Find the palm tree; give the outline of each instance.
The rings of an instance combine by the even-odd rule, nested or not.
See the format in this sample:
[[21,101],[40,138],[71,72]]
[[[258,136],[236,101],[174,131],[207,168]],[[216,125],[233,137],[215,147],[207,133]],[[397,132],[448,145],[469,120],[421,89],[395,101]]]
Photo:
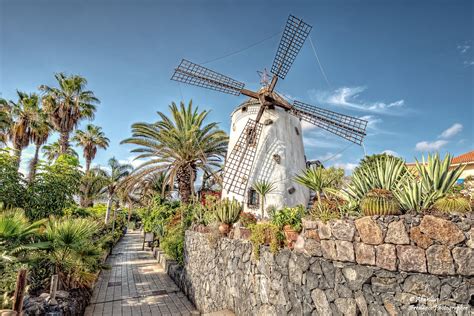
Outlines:
[[264,209],[265,200],[267,195],[275,190],[275,188],[274,183],[265,180],[261,180],[255,182],[252,187],[254,188],[256,192],[260,195],[261,199],[261,204],[260,202],[261,208],[261,215],[262,219],[264,218],[265,208]]
[[136,123],[132,125],[132,136],[121,143],[139,145],[132,152],[139,153],[136,159],[144,158],[148,160],[137,168],[134,176],[143,177],[149,174],[164,171],[168,173],[168,186],[173,187],[176,179],[180,198],[184,203],[188,203],[194,191],[194,184],[198,169],[212,173],[212,168],[220,166],[227,150],[228,138],[225,132],[218,128],[218,123],[204,123],[209,113],[208,111],[198,112],[198,107],[193,109],[191,100],[186,108],[182,101],[179,107],[173,102],[169,107],[171,114],[171,118],[167,117],[163,112],[157,112],[161,120],[154,123]]
[[113,200],[117,191],[117,190],[122,183],[125,178],[129,175],[133,168],[130,164],[121,164],[116,158],[111,158],[108,162],[108,166],[111,171],[103,170],[107,180],[107,185],[105,186],[105,190],[107,193],[107,200],[108,198],[105,220],[105,224],[108,224]]
[[[49,162],[53,162],[55,160],[62,154],[60,145],[58,141],[45,145],[42,149],[44,155]],[[78,158],[78,153],[71,147],[69,147],[66,152],[66,154],[74,157]]]
[[107,178],[105,172],[101,169],[96,168],[91,170],[83,176],[81,180],[81,184],[79,188],[79,192],[80,202],[81,207],[92,207],[95,201],[103,197],[104,193],[104,189],[108,183]]
[[39,159],[39,152],[42,145],[46,142],[50,135],[51,130],[51,126],[47,116],[41,108],[38,108],[38,111],[34,121],[32,122],[31,127],[31,140],[35,146],[35,153],[33,158],[30,162],[30,169],[28,179],[29,182],[33,181],[36,173],[36,169]]
[[75,75],[67,76],[63,73],[59,73],[54,75],[58,83],[59,88],[41,85],[39,89],[44,92],[43,103],[45,110],[49,116],[53,126],[60,134],[60,141],[61,153],[66,153],[68,148],[70,147],[69,142],[70,134],[77,126],[80,121],[84,119],[92,119],[96,110],[96,104],[100,103],[92,91],[86,90],[87,80],[81,76]]
[[8,102],[4,99],[0,99],[0,146],[5,145],[6,145],[8,137],[8,133],[10,129],[11,123],[11,108]]
[[2,99],[3,108],[7,106],[11,109],[11,121],[10,128],[8,132],[8,136],[13,146],[18,166],[21,159],[22,150],[29,145],[31,138],[31,132],[32,124],[36,119],[39,109],[39,98],[37,94],[33,93],[29,94],[17,90],[18,99],[17,103],[10,101],[6,102]]
[[105,135],[101,127],[96,126],[92,124],[88,124],[85,131],[77,130],[75,135],[73,138],[77,145],[83,147],[83,156],[86,161],[86,173],[89,173],[91,161],[95,158],[98,148],[106,149],[109,145],[109,139]]

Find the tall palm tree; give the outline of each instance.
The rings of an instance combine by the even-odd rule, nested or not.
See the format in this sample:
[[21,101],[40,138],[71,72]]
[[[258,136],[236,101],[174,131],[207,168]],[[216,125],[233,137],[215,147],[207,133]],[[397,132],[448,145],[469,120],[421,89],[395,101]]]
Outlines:
[[[55,142],[51,143],[43,146],[42,150],[44,155],[49,162],[53,162],[55,160],[62,154],[61,152],[61,148],[58,140]],[[78,153],[71,147],[69,147],[66,152],[66,154],[74,157],[78,158]]]
[[[30,144],[32,129],[32,125],[36,120],[39,109],[39,96],[34,93],[28,94],[17,90],[18,100],[16,103],[12,101],[8,101],[8,105],[11,109],[11,122],[8,134],[9,139],[12,143],[17,161],[18,167],[21,159],[22,150]],[[1,100],[4,105],[6,100]]]
[[184,203],[188,203],[194,191],[194,184],[198,169],[212,173],[212,168],[220,166],[227,150],[228,138],[225,132],[218,128],[218,123],[204,123],[209,113],[208,111],[199,112],[197,107],[193,108],[191,100],[186,108],[182,101],[179,107],[173,102],[169,107],[171,114],[171,118],[167,117],[163,112],[158,112],[160,120],[154,123],[136,123],[132,125],[132,136],[121,143],[139,145],[132,152],[139,153],[136,159],[144,158],[148,160],[137,168],[135,176],[143,176],[165,170],[168,174],[169,187],[173,187],[176,179],[180,198]]
[[31,141],[35,146],[35,153],[33,159],[30,161],[28,181],[32,182],[36,174],[36,169],[39,159],[39,154],[41,146],[47,141],[50,135],[51,131],[51,126],[49,122],[48,117],[44,111],[40,107],[34,120],[31,125]]
[[106,149],[109,145],[109,139],[105,135],[101,127],[91,124],[87,124],[85,131],[77,130],[75,135],[73,138],[77,145],[83,148],[83,156],[86,161],[86,173],[88,173],[90,169],[91,161],[95,158],[98,148]]
[[49,116],[53,126],[60,134],[60,141],[61,153],[66,153],[68,148],[70,147],[69,142],[70,134],[77,126],[80,121],[84,119],[92,119],[96,110],[96,104],[100,103],[92,91],[86,90],[87,80],[81,76],[75,75],[68,76],[63,73],[54,74],[59,87],[50,87],[42,84],[39,89],[44,92],[43,103],[45,110]]
[[108,224],[109,220],[112,203],[118,188],[122,183],[125,178],[129,175],[133,168],[130,164],[121,164],[116,158],[111,158],[108,162],[108,170],[103,170],[106,177],[106,183],[105,190],[107,193],[107,200],[108,198],[105,220],[105,224]]

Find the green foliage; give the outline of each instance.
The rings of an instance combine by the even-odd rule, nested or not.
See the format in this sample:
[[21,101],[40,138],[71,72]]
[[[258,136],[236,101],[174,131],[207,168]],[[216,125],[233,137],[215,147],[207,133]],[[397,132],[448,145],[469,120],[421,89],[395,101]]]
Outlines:
[[144,177],[158,171],[168,171],[168,182],[171,188],[177,182],[181,200],[186,204],[191,200],[192,188],[195,179],[194,175],[199,169],[210,174],[214,168],[219,168],[227,151],[228,138],[225,132],[218,128],[218,123],[213,122],[208,124],[205,123],[210,111],[199,111],[198,107],[194,107],[191,100],[187,106],[182,101],[179,106],[173,102],[169,107],[171,116],[158,112],[160,121],[149,123],[140,122],[132,125],[133,136],[125,140],[121,143],[133,144],[139,146],[132,151],[140,154],[135,158],[143,158],[150,161],[137,168],[135,176]]
[[428,209],[439,199],[451,192],[459,177],[464,169],[464,165],[460,165],[450,170],[451,155],[447,154],[442,161],[437,153],[434,155],[428,155],[428,160],[425,162],[424,156],[421,163],[417,160],[416,166],[418,177],[410,177],[408,183],[404,183],[394,193],[400,203],[403,210],[408,211],[412,210],[416,211],[420,211]]
[[300,206],[289,208],[291,207],[286,207],[282,209],[275,212],[271,220],[272,224],[273,224],[281,229],[288,224],[293,229],[299,232],[302,228],[302,219],[304,215],[305,211],[304,207],[300,205]]
[[437,210],[442,212],[451,213],[463,213],[471,211],[471,208],[469,200],[462,196],[458,195],[449,195],[439,199],[434,203],[433,207]]
[[161,240],[160,243],[160,248],[169,256],[175,260],[181,265],[183,264],[184,254],[184,229],[180,224],[171,228]]
[[14,207],[23,207],[24,202],[25,190],[24,186],[25,182],[20,174],[17,170],[18,166],[15,158],[11,156],[9,151],[4,149],[0,149],[0,204],[7,208]]
[[77,158],[65,155],[58,158],[52,165],[40,164],[39,171],[34,180],[27,190],[27,198],[25,208],[27,216],[32,219],[38,219],[47,217],[51,215],[62,215],[62,210],[75,204],[73,197],[77,193],[80,181],[81,175]]
[[411,176],[408,171],[403,160],[399,158],[387,155],[378,155],[372,158],[367,158],[366,162],[360,165],[352,174],[351,183],[345,191],[348,195],[350,199],[353,199],[358,202],[370,191],[374,189],[382,189],[394,192],[399,188],[409,182]]
[[59,275],[61,283],[65,288],[86,287],[91,287],[95,281],[96,273],[100,269],[99,259],[102,254],[102,244],[105,237],[96,238],[100,232],[100,227],[98,223],[89,219],[77,218],[67,218],[63,219],[54,219],[49,222],[44,233],[51,246],[48,250],[48,256],[50,260],[54,265],[56,271]]
[[258,223],[249,227],[251,231],[250,241],[253,247],[253,253],[254,259],[259,260],[260,254],[260,246],[266,244],[270,245],[270,251],[275,254],[279,249],[283,240],[283,236],[280,231],[279,227],[273,224],[269,223]]
[[224,199],[217,205],[216,214],[217,219],[220,223],[232,225],[239,220],[239,216],[241,212],[242,208],[241,204],[237,200],[233,199],[232,201],[228,199]]
[[315,202],[312,209],[310,211],[310,218],[314,220],[321,220],[324,222],[334,219],[340,219],[344,217],[349,215],[354,216],[358,216],[359,214],[357,211],[357,203],[351,200],[347,201],[337,197],[336,191],[331,190],[330,194],[328,189],[326,198],[320,200]]
[[391,191],[383,189],[372,189],[361,199],[360,207],[366,216],[379,215],[394,215],[399,214],[400,210],[400,204],[394,196]]
[[344,175],[344,170],[340,168],[336,168],[332,167],[328,169],[326,169],[320,166],[313,166],[305,170],[299,175],[295,177],[295,181],[300,184],[308,188],[316,193],[317,200],[321,200],[321,194],[327,194],[327,189],[335,189],[339,188],[342,184],[342,179]]
[[264,217],[265,203],[266,197],[267,195],[275,190],[275,184],[265,180],[260,180],[255,182],[252,186],[256,192],[260,195],[261,199],[261,204],[260,202],[261,210],[261,214],[262,220]]
[[199,225],[204,225],[206,226],[213,222],[217,220],[216,215],[215,208],[213,207],[208,207],[200,204],[196,204],[193,208],[193,222]]

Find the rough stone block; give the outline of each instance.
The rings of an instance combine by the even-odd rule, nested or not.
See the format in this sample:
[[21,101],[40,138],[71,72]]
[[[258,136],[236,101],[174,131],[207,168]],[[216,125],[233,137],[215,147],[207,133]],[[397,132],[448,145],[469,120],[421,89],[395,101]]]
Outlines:
[[398,244],[410,244],[410,240],[407,231],[406,231],[403,219],[402,220],[396,221],[393,222],[389,224],[385,239],[386,244],[387,243]]
[[431,238],[422,233],[419,226],[415,226],[417,227],[412,227],[410,231],[410,238],[420,247],[424,249],[426,249],[433,244],[433,242]]
[[444,219],[429,215],[425,215],[422,220],[420,224],[420,228],[421,232],[431,238],[439,241],[442,243],[449,245],[454,245],[459,243],[466,239],[465,238],[464,234],[455,224],[450,221]]
[[304,229],[313,230],[317,229],[318,225],[318,221],[314,221],[303,218],[302,221],[302,225]]
[[422,248],[415,246],[403,245],[399,245],[395,248],[397,248],[397,254],[399,261],[399,269],[403,271],[420,272],[425,272],[427,271],[426,267],[426,263],[425,252]]
[[362,242],[369,244],[376,245],[380,245],[383,241],[383,232],[379,225],[370,217],[366,216],[355,221],[355,225],[359,233]]
[[426,250],[427,263],[428,267],[428,272],[432,274],[444,275],[453,274],[455,273],[453,259],[451,255],[451,251],[447,247],[443,245],[433,245]]
[[438,298],[440,291],[440,285],[441,283],[438,277],[432,275],[420,274],[415,274],[407,277],[404,282],[403,287],[404,292],[407,292],[416,295],[431,298]]
[[332,313],[329,303],[326,297],[326,294],[320,289],[314,289],[311,293],[311,297],[315,306],[316,310],[319,315],[331,315]]
[[466,245],[470,248],[474,248],[474,228],[471,228],[468,234],[469,238],[466,242]]
[[304,237],[307,239],[313,239],[319,241],[320,241],[320,238],[318,233],[317,230],[313,229],[305,229],[304,233]]
[[336,245],[334,240],[321,240],[321,244],[322,252],[323,257],[328,259],[335,260],[336,260],[337,254],[336,249]]
[[336,249],[336,260],[354,262],[354,250],[352,242],[348,241],[338,240],[335,241]]
[[370,245],[362,243],[356,243],[358,242],[354,243],[355,250],[356,262],[360,264],[373,265],[375,265],[375,249],[373,245]]
[[394,293],[399,291],[399,286],[396,278],[386,277],[372,277],[371,280],[371,287],[373,292],[376,293]]
[[452,254],[455,262],[457,266],[457,273],[461,274],[462,275],[470,276],[474,275],[474,249],[463,247],[456,247],[452,250]]
[[331,227],[332,235],[337,239],[347,241],[352,241],[354,237],[355,232],[355,228],[353,223],[349,221],[345,220],[337,220],[332,223]]
[[356,302],[353,298],[336,298],[334,302],[339,312],[345,316],[356,316],[357,311]]
[[331,228],[329,223],[325,223],[321,221],[318,221],[317,224],[317,228],[320,239],[330,239],[332,234],[331,233]]
[[305,240],[304,249],[305,253],[310,256],[316,256],[321,257],[322,255],[322,251],[321,244],[319,241],[312,239],[307,239]]
[[366,267],[364,266],[355,265],[342,268],[342,273],[347,283],[348,287],[352,290],[361,290],[363,284],[373,275],[372,268]]
[[395,271],[396,269],[396,262],[397,264],[396,257],[396,249],[394,245],[390,244],[381,244],[383,245],[376,246],[376,265],[381,268],[388,270]]

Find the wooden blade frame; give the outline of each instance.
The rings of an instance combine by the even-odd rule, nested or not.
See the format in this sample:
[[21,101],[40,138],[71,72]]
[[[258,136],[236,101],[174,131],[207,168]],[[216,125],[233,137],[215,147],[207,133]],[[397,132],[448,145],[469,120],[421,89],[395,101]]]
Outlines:
[[247,188],[250,174],[252,170],[253,164],[255,158],[260,136],[263,128],[263,124],[259,123],[252,119],[249,119],[244,128],[226,161],[223,179],[223,188],[228,192],[232,192],[241,196],[244,196]]
[[274,60],[271,71],[274,75],[284,79],[303,45],[312,28],[313,27],[291,14],[288,19],[278,48]]
[[365,132],[367,125],[367,121],[365,120],[353,117],[335,112],[317,107],[294,100],[292,113],[304,120],[312,124],[330,132],[354,143],[361,145],[366,134]]
[[194,63],[187,60],[183,59],[180,64],[176,69],[171,79],[177,81],[218,91],[234,95],[240,95],[245,84],[236,80]]

